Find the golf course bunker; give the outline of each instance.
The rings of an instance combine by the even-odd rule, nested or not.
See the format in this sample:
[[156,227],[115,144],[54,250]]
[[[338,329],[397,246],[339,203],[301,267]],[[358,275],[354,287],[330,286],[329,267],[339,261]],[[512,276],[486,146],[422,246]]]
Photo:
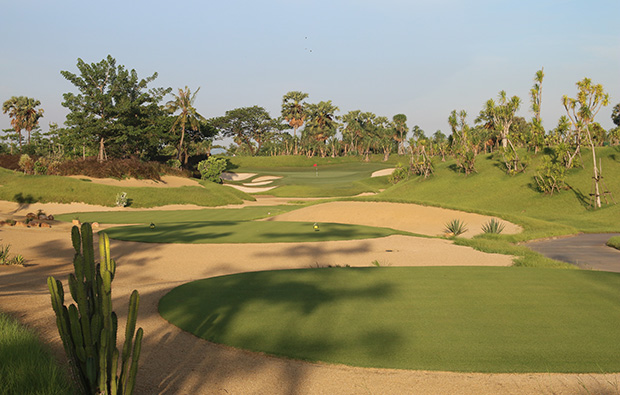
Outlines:
[[372,173],[371,178],[383,176],[387,176],[392,174],[395,169],[396,168],[387,168],[389,169],[384,169],[376,171]]
[[[461,235],[461,237],[470,238],[478,234],[483,233],[482,226],[488,223],[494,217],[434,207],[410,204],[379,202],[331,202],[315,205],[265,219],[269,221],[299,221],[344,223],[386,227],[421,234],[432,236],[442,235],[445,231],[445,224],[450,221],[456,219],[464,222],[468,231]],[[502,233],[507,234],[515,234],[521,232],[521,227],[503,220],[499,221],[506,226]]]
[[224,172],[220,175],[223,180],[232,181],[241,181],[247,179],[256,175],[255,173],[240,173],[228,172]]

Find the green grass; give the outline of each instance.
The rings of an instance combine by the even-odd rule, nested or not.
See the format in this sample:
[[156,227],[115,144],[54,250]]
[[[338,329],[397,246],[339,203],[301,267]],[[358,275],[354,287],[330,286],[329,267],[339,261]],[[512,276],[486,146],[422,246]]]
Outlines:
[[253,197],[235,189],[206,181],[198,181],[205,187],[189,186],[174,188],[125,187],[109,186],[67,177],[55,176],[41,176],[27,175],[0,168],[0,200],[15,201],[20,203],[51,202],[65,203],[78,202],[108,206],[115,206],[116,194],[127,191],[130,207],[152,207],[170,204],[193,204],[203,206],[217,206],[231,204],[240,204],[245,200],[255,200]]
[[22,326],[16,321],[5,314],[0,313],[0,394],[36,394],[40,395],[49,394],[73,394],[75,390],[65,372],[59,367],[49,351],[38,339],[34,332]]
[[96,222],[110,224],[135,224],[139,223],[146,224],[153,222],[157,224],[179,222],[229,221],[235,221],[254,220],[284,213],[302,207],[297,205],[281,205],[279,206],[257,206],[228,209],[181,210],[162,210],[95,212],[79,212],[67,214],[62,214],[55,216],[55,219],[68,222],[76,218],[83,222]]
[[[390,186],[386,177],[371,178],[372,172],[394,166],[386,163],[364,162],[357,161],[351,162],[320,164],[315,168],[312,161],[304,166],[272,167],[271,163],[257,159],[255,162],[244,161],[245,166],[235,169],[236,172],[249,172],[258,174],[250,179],[235,183],[249,183],[252,179],[267,175],[282,177],[273,181],[269,186],[277,186],[277,188],[261,193],[281,197],[333,197],[352,196],[366,192],[377,192]],[[266,167],[259,167],[262,163]],[[333,158],[337,159],[348,159],[346,158]],[[288,159],[289,165],[292,159]]]
[[421,267],[417,268],[341,268],[247,273],[195,281],[175,288],[160,300],[159,311],[165,319],[203,339],[245,349],[310,361],[321,361],[366,367],[475,372],[620,372],[620,343],[617,335],[620,324],[620,274],[589,271],[530,268],[452,267]]
[[[581,232],[620,232],[620,223],[616,220],[620,215],[620,205],[608,205],[596,211],[589,206],[589,195],[592,185],[591,154],[584,149],[582,160],[585,167],[570,170],[566,181],[571,188],[549,197],[535,190],[534,176],[543,154],[534,157],[526,172],[515,176],[509,176],[498,166],[498,162],[489,155],[482,155],[477,158],[476,164],[478,172],[467,177],[452,170],[455,161],[437,162],[434,176],[426,181],[417,177],[398,184],[377,196],[376,200],[383,200],[426,204],[495,215],[520,224],[525,223],[527,232],[518,237],[523,240],[534,238]],[[597,155],[601,160],[605,175],[604,179],[610,191],[615,192],[616,198],[620,197],[620,177],[614,177],[620,170],[620,151],[617,146],[597,149]]]
[[178,222],[157,224],[155,228],[151,229],[148,224],[143,224],[110,228],[105,230],[109,237],[118,240],[158,243],[187,243],[191,244],[208,243],[251,243],[312,242],[342,240],[352,240],[384,237],[395,234],[410,234],[410,233],[384,228],[355,225],[328,223],[320,223],[320,231],[314,231],[313,223],[303,222],[270,222],[238,221],[227,220],[225,221],[189,222],[182,223]]
[[615,248],[620,250],[620,236],[613,236],[615,237],[611,237],[606,243],[607,246]]

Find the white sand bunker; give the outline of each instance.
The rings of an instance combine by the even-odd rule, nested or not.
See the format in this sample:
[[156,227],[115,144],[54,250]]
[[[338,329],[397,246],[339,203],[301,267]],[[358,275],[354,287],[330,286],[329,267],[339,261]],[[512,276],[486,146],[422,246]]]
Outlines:
[[264,187],[256,187],[244,186],[228,184],[225,184],[225,185],[239,190],[246,193],[258,193],[268,191],[272,189],[276,188],[276,186]]
[[256,175],[255,173],[240,173],[228,172],[224,172],[220,175],[223,180],[232,181],[241,181],[247,179]]
[[[468,231],[460,236],[470,238],[477,234],[482,233],[482,226],[490,221],[493,217],[447,209],[410,204],[378,202],[330,202],[304,208],[270,218],[266,220],[287,221],[333,222],[385,227],[433,236],[440,235],[445,232],[445,224],[454,219],[458,219],[465,223]],[[503,220],[499,221],[505,225],[504,234],[512,234],[519,233],[522,229],[518,226]]]
[[391,175],[395,169],[396,168],[387,168],[389,169],[384,169],[376,171],[372,173],[371,177],[377,177]]
[[251,181],[256,184],[263,182],[270,181],[283,178],[280,176],[261,176]]

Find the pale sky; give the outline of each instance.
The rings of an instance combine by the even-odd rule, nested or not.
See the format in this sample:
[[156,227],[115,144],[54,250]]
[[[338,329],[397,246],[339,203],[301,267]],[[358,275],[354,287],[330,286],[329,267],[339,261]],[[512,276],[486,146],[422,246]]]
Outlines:
[[[264,107],[274,118],[280,115],[282,95],[295,89],[309,93],[308,102],[330,100],[341,109],[339,115],[358,109],[389,117],[399,113],[407,114],[409,127],[417,124],[429,135],[440,129],[448,135],[447,117],[452,110],[466,109],[471,125],[488,98],[496,98],[500,89],[523,99],[519,115],[531,120],[529,94],[535,72],[544,66],[542,113],[544,128],[553,129],[563,112],[561,95],[576,96],[576,82],[586,77],[602,85],[611,96],[610,105],[602,110],[596,119],[606,129],[612,128],[611,109],[620,99],[620,0],[563,1],[559,0],[440,0],[436,1],[366,0],[159,1],[16,1],[0,0],[0,102],[15,96],[28,96],[41,100],[45,115],[39,125],[47,132],[49,121],[63,125],[67,111],[61,105],[63,93],[77,90],[59,74],[62,69],[77,73],[77,57],[88,63],[99,62],[110,54],[121,64],[145,77],[157,71],[159,76],[150,87],[201,88],[194,107],[205,117],[217,117],[234,108],[257,105]],[[0,129],[10,128],[8,115],[0,113]]]

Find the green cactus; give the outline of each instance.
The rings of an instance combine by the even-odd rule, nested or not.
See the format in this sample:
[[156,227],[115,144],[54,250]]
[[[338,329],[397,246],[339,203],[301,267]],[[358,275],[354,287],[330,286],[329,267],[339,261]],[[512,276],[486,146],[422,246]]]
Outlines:
[[75,271],[69,275],[68,283],[71,296],[75,302],[66,307],[64,303],[64,290],[61,282],[50,276],[47,280],[59,332],[74,375],[83,394],[129,395],[133,393],[143,335],[142,327],[135,331],[139,301],[138,291],[134,290],[130,297],[128,317],[125,332],[125,341],[121,356],[116,346],[117,330],[117,317],[112,308],[111,285],[116,269],[116,263],[110,256],[109,237],[104,233],[99,234],[100,261],[96,265],[94,257],[93,236],[91,225],[85,222],[79,230],[77,226],[72,227],[71,239],[75,252],[73,262]]

